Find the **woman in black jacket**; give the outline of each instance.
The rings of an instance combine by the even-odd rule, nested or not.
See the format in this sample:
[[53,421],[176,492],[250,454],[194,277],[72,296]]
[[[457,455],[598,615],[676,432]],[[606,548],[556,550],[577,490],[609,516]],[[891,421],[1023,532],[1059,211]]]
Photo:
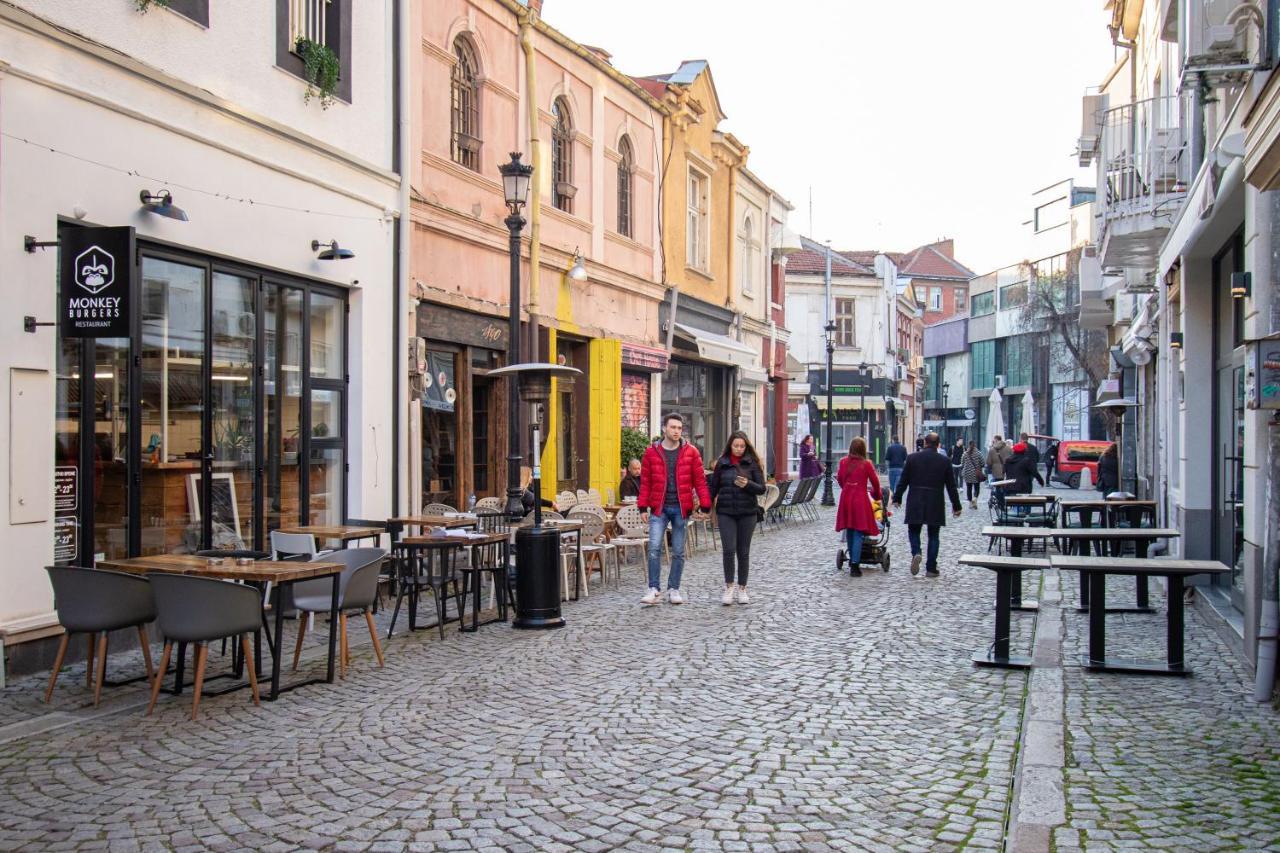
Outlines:
[[[751,540],[760,510],[757,497],[765,493],[765,478],[758,455],[744,432],[736,431],[730,437],[708,480],[708,484],[721,535],[725,587],[721,604],[732,605],[736,597],[739,604],[749,603],[747,591]],[[736,561],[736,586],[735,581],[735,557]]]
[[1119,464],[1117,444],[1111,443],[1098,461],[1098,480],[1097,487],[1104,497],[1108,494],[1119,490]]
[[1025,443],[1019,442],[1013,446],[1013,453],[1007,460],[1005,464],[1005,478],[1017,480],[1014,485],[1005,489],[1005,494],[1030,494],[1032,490],[1032,479],[1043,486],[1044,481],[1032,456],[1027,453],[1027,447]]

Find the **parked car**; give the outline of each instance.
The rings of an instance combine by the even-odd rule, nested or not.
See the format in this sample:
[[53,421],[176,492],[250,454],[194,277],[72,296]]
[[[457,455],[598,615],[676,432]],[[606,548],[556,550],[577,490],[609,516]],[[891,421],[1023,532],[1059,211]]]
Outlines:
[[1091,482],[1096,484],[1098,480],[1098,461],[1111,442],[1105,441],[1092,441],[1064,440],[1059,443],[1057,462],[1053,480],[1064,484],[1071,488],[1079,488],[1081,476],[1080,472],[1087,467],[1091,474]]

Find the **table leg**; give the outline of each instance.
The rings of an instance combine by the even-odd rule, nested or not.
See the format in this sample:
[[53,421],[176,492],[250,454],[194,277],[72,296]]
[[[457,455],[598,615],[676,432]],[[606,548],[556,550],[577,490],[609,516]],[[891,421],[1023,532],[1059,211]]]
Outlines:
[[1101,664],[1105,662],[1105,589],[1106,573],[1100,572],[1088,572],[1088,582],[1091,589],[1091,603],[1089,611],[1089,643],[1087,664]]
[[273,665],[270,690],[268,700],[273,702],[278,698],[280,690],[281,664],[281,651],[283,643],[283,623],[284,619],[283,606],[283,589],[285,585],[277,583],[273,588],[274,600],[273,604],[274,622],[273,630],[274,640],[271,650],[272,661]]
[[1010,537],[1010,554],[1014,557],[1021,557],[1023,554],[1023,540],[1018,537]]
[[997,604],[995,622],[995,634],[993,648],[994,657],[998,659],[1008,659],[1010,647],[1009,639],[1011,623],[1011,593],[1013,576],[1021,573],[1001,570],[997,572]]
[[[1148,576],[1140,575],[1135,578],[1137,606],[1140,609],[1150,609],[1149,599]],[[1135,556],[1141,559],[1147,559],[1149,552],[1151,539],[1134,538]]]
[[1181,575],[1170,575],[1168,579],[1167,650],[1169,668],[1173,670],[1185,670],[1184,649],[1184,606],[1183,602],[1184,580]]
[[1079,610],[1090,610],[1089,582],[1087,573],[1081,570],[1079,573],[1080,599]]
[[333,683],[335,675],[335,664],[339,623],[340,573],[335,573],[332,577],[332,585],[329,632],[327,673],[326,682]]

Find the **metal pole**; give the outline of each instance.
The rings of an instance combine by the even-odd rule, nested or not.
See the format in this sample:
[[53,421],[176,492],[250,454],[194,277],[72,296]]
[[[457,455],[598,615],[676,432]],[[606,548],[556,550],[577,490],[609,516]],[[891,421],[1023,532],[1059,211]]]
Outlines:
[[826,376],[827,396],[825,453],[826,459],[824,475],[823,492],[821,502],[823,506],[835,506],[832,478],[832,428],[834,411],[833,406],[833,395],[832,380],[834,341],[828,329],[827,336],[826,349],[827,355]]
[[[517,520],[523,516],[522,493],[519,481],[519,472],[522,456],[520,449],[519,409],[520,401],[517,377],[511,376],[507,378],[508,394],[508,427],[507,500],[505,510],[509,520]],[[521,231],[526,222],[513,205],[512,213],[505,220],[509,233],[509,258],[510,270],[508,366],[520,363],[520,263]]]

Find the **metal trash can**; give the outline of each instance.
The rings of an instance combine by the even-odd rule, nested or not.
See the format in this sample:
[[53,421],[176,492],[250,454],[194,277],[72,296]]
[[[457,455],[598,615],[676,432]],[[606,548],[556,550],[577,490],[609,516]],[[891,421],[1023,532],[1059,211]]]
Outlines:
[[563,627],[565,623],[561,614],[560,565],[560,531],[554,528],[540,527],[521,527],[516,529],[516,617],[513,624],[517,629],[549,629]]

